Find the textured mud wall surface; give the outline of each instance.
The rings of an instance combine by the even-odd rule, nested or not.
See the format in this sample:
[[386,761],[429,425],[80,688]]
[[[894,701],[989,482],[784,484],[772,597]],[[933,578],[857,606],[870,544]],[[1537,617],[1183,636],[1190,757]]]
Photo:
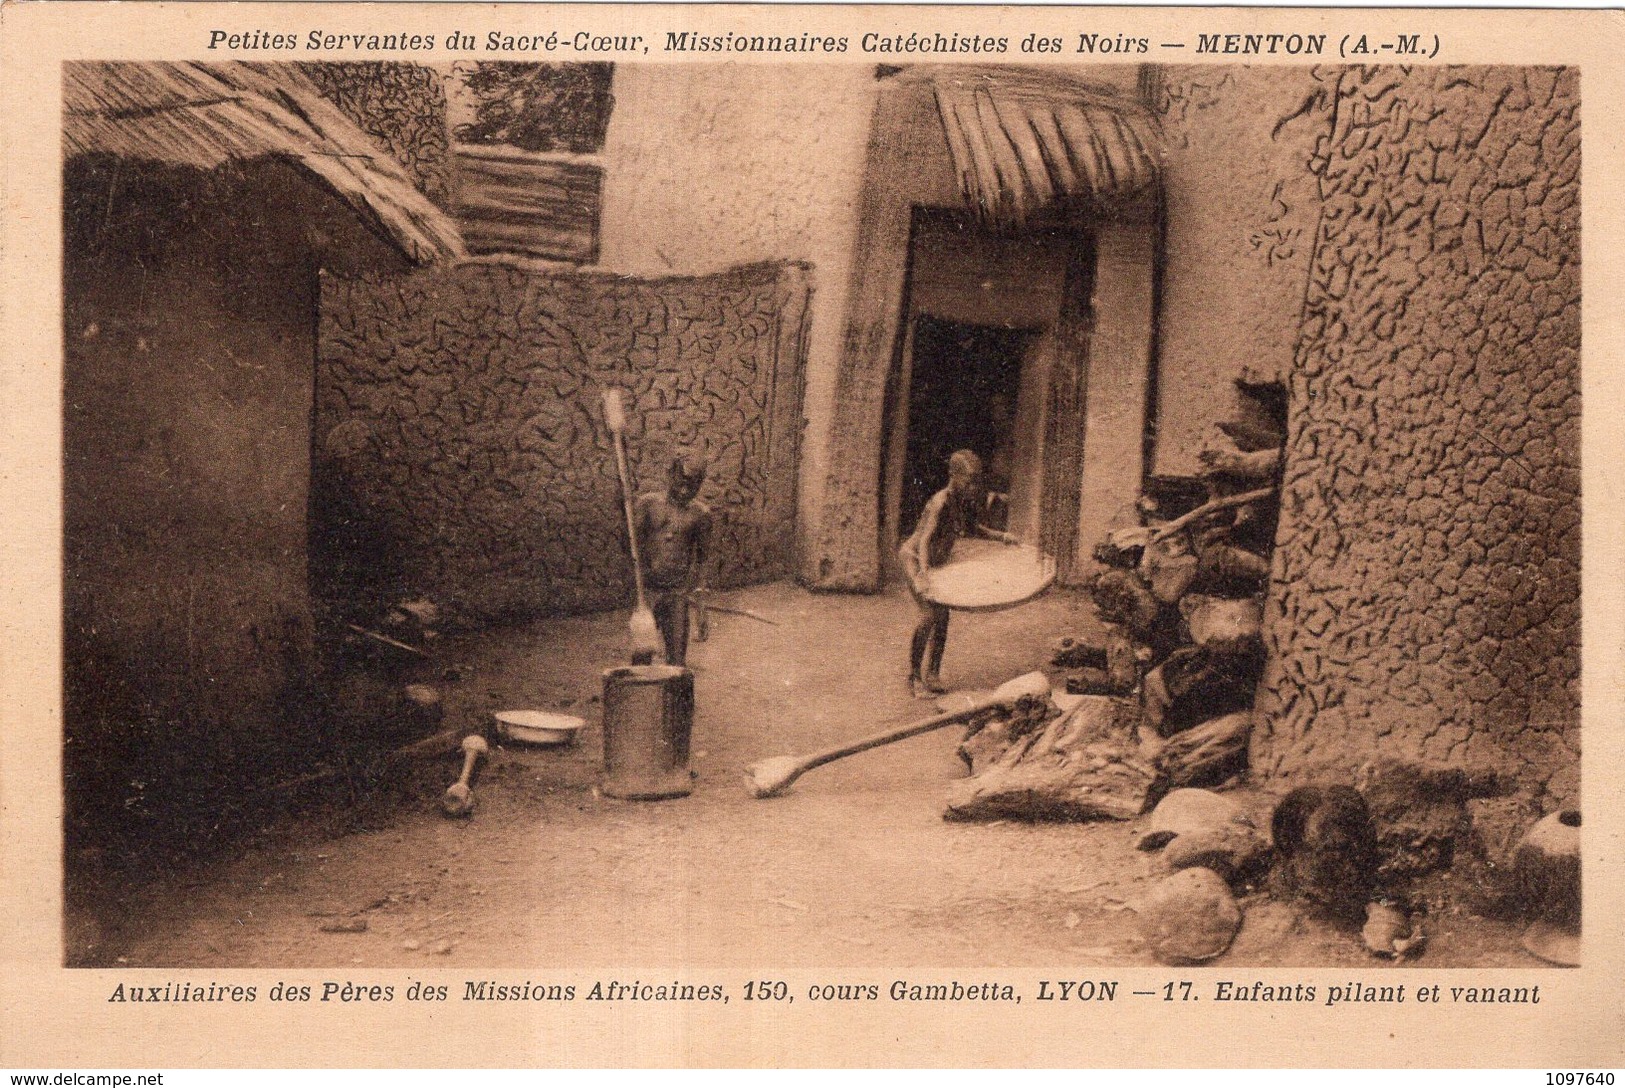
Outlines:
[[303,713],[311,655],[311,617],[306,584],[306,496],[314,348],[315,262],[305,231],[321,234],[355,257],[394,261],[339,201],[289,167],[273,164],[207,173],[86,157],[70,161],[64,177],[64,355],[65,769],[70,823],[145,830],[194,809],[219,813],[218,783],[240,784],[313,742],[315,723]]
[[1488,68],[1330,70],[1326,75],[1328,117],[1311,161],[1322,200],[1297,356],[1290,377],[1290,433],[1268,634],[1272,659],[1261,694],[1264,727],[1254,736],[1254,766],[1266,774],[1290,775],[1376,753],[1436,765],[1497,765],[1564,802],[1577,794],[1579,669],[1579,130],[1577,74],[1571,70]]
[[1320,198],[1310,166],[1316,136],[1324,129],[1329,103],[1319,71],[1308,67],[1255,68],[1232,66],[1172,66],[1162,70],[1152,95],[1166,135],[1165,179],[1167,224],[1161,299],[1154,472],[1165,474],[1195,474],[1202,440],[1234,398],[1233,380],[1243,374],[1278,379],[1291,367]]
[[444,205],[452,190],[453,170],[447,114],[446,92],[441,74],[429,67],[398,62],[303,63],[300,68],[354,123],[399,161],[426,196]]
[[821,260],[848,249],[867,123],[876,90],[871,69],[858,66],[695,65],[674,66],[618,65],[614,77],[615,106],[603,151],[606,169],[602,260],[607,269],[641,275],[700,274],[740,264],[773,260]]
[[610,385],[627,391],[629,460],[637,490],[663,490],[672,453],[685,448],[703,451],[713,463],[702,497],[716,514],[714,585],[729,586],[784,577],[793,572],[797,464],[808,293],[806,270],[798,265],[759,265],[704,277],[645,281],[477,263],[386,279],[328,279],[323,288],[317,397],[318,472],[345,476],[351,493],[367,496],[379,537],[389,541],[392,589],[426,595],[470,619],[619,606],[630,598],[631,575],[612,447],[603,420],[601,390]]

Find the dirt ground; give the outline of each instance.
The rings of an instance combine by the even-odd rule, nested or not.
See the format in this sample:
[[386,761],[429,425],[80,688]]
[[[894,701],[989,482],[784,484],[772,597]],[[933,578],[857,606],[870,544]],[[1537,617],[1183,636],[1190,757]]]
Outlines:
[[[157,876],[139,888],[106,889],[68,912],[68,962],[92,967],[596,967],[673,964],[695,967],[973,967],[1134,966],[1154,963],[1137,935],[1132,904],[1162,872],[1161,861],[1132,847],[1139,823],[1045,824],[944,822],[944,791],[966,772],[954,752],[963,730],[949,728],[814,770],[780,798],[755,800],[745,790],[741,770],[755,759],[810,751],[934,712],[909,696],[903,681],[912,606],[904,593],[834,597],[777,584],[726,594],[726,601],[776,619],[778,627],[717,613],[709,641],[691,647],[696,687],[692,797],[660,802],[617,801],[599,795],[601,670],[625,658],[625,613],[557,620],[440,641],[436,667],[454,667],[460,680],[442,685],[448,727],[481,732],[501,708],[572,708],[590,723],[577,744],[561,749],[497,745],[476,783],[477,813],[464,822],[443,818],[437,799],[457,773],[454,753],[401,768],[387,786],[349,804],[341,787],[329,787],[248,837],[227,857]],[[1059,591],[1011,612],[955,616],[943,678],[958,689],[985,689],[1042,664],[1054,637],[1089,629],[1093,616],[1081,597]],[[1243,899],[1247,921],[1221,966],[1376,966],[1358,940],[1259,892]],[[1429,917],[1430,943],[1416,966],[1536,966],[1509,925],[1445,906]],[[1236,794],[1266,820],[1273,797],[1247,788]]]

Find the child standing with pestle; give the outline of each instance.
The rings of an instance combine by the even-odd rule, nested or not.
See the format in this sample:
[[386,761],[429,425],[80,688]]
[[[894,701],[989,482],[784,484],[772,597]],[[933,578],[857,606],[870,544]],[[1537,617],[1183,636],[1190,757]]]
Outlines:
[[689,627],[689,598],[692,593],[703,591],[712,521],[711,511],[697,499],[709,466],[695,454],[675,457],[670,468],[668,487],[664,493],[649,492],[636,499],[635,521],[646,584],[655,597],[651,607],[664,644],[666,665],[685,666]]

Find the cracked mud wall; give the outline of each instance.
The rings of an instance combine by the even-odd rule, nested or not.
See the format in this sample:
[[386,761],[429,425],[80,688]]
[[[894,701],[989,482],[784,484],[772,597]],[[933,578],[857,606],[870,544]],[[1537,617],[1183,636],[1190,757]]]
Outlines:
[[1260,693],[1261,727],[1253,739],[1253,766],[1265,776],[1295,777],[1379,754],[1423,765],[1498,766],[1553,803],[1572,803],[1578,793],[1580,592],[1579,419],[1579,91],[1573,69],[1382,67],[1320,70],[1325,121],[1310,151],[1319,209],[1296,353],[1288,376],[1290,431],[1267,631],[1270,662]]
[[322,295],[317,393],[317,477],[365,497],[375,540],[387,541],[383,590],[428,597],[473,621],[621,606],[631,597],[631,575],[615,467],[600,392],[611,384],[627,391],[629,465],[637,491],[664,489],[671,455],[688,447],[711,457],[711,473],[701,497],[716,513],[714,584],[726,588],[793,574],[797,475],[809,289],[804,265],[757,265],[701,277],[637,280],[604,274],[564,273],[489,261],[386,279],[326,279]]

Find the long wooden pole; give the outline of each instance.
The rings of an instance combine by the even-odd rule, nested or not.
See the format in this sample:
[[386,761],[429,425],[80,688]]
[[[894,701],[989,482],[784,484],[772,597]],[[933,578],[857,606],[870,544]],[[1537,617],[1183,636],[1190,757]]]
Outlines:
[[1215,499],[1167,523],[1156,530],[1150,539],[1154,543],[1163,540],[1204,517],[1223,510],[1263,500],[1272,496],[1277,492],[1273,486]]
[[1007,682],[987,695],[958,710],[944,712],[920,721],[881,732],[810,755],[799,757],[775,757],[757,762],[746,769],[747,786],[754,797],[763,798],[780,793],[807,771],[848,756],[923,734],[970,718],[981,712],[998,706],[1013,704],[1025,696],[1047,696],[1051,689],[1049,679],[1041,672],[1032,672]]
[[606,423],[612,436],[634,571],[636,602],[630,624],[634,655],[652,654],[659,651],[661,644],[656,623],[646,601],[644,581],[636,528],[630,480],[623,440],[625,417],[619,389],[610,388],[604,391],[603,398]]

